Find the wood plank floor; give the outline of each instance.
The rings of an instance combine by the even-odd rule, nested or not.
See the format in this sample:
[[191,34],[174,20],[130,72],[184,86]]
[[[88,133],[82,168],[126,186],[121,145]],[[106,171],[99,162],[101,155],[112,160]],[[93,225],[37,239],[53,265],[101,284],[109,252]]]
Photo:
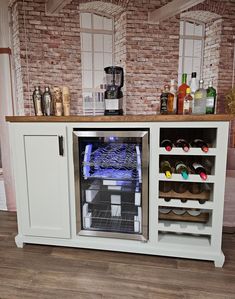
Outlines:
[[223,234],[223,250],[227,258],[223,269],[215,268],[212,262],[199,261],[162,257],[100,251],[36,245],[27,245],[22,249],[15,247],[14,238],[17,232],[16,217],[15,213],[0,212],[0,299],[26,299],[30,298],[39,299],[49,299],[53,298],[64,299],[130,299],[138,298],[171,299],[235,299],[235,234]]

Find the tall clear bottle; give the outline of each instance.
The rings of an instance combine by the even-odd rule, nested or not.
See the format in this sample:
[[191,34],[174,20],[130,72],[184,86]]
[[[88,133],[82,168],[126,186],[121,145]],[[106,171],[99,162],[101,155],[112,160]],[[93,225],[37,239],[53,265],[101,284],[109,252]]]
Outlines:
[[198,88],[197,72],[196,74],[196,72],[192,72],[191,77],[190,87],[191,93],[192,99],[193,97],[192,104],[194,108],[194,97],[195,93]]
[[199,82],[199,89],[197,90],[196,91],[194,95],[194,101],[193,114],[205,114],[206,112],[206,101],[207,93],[206,89],[203,88],[203,84],[204,82],[205,81],[201,80]]

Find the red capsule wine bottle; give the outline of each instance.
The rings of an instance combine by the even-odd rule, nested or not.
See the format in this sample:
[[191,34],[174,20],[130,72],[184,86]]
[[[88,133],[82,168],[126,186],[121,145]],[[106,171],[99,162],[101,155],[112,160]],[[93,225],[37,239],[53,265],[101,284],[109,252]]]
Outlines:
[[190,148],[190,144],[184,139],[178,139],[175,143],[176,148],[177,147],[181,147],[185,152],[188,152]]
[[168,139],[163,139],[165,140],[162,140],[160,145],[166,149],[166,151],[171,151],[173,147],[173,145],[172,141]]
[[175,167],[176,173],[177,173],[181,174],[184,179],[188,179],[188,177],[189,173],[188,168],[182,161],[179,161],[175,163]]
[[171,178],[172,176],[172,168],[169,162],[170,161],[164,160],[163,160],[160,165],[160,168],[161,172],[165,173],[166,178]]
[[201,139],[195,139],[191,144],[192,148],[193,147],[201,148],[202,151],[206,153],[208,152],[209,148],[207,143]]
[[207,174],[206,170],[200,163],[196,162],[192,163],[191,167],[194,173],[199,174],[202,179],[205,180],[207,179]]

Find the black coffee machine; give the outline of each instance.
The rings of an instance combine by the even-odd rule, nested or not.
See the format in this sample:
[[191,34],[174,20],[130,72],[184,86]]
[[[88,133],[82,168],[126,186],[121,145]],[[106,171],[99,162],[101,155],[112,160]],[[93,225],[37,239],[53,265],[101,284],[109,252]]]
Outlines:
[[116,66],[108,66],[110,67],[105,67],[104,70],[106,74],[106,90],[104,95],[105,109],[104,115],[123,115],[123,94],[121,90],[123,86],[124,76],[123,68]]

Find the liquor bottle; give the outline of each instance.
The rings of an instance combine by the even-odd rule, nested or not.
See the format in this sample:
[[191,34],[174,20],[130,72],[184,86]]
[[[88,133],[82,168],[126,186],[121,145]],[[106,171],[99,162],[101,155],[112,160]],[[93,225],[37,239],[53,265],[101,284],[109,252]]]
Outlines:
[[38,87],[35,87],[33,94],[33,99],[35,114],[37,116],[41,116],[43,115],[42,110],[42,94],[40,88],[40,86],[36,86]]
[[169,85],[164,85],[164,89],[160,97],[160,114],[168,114],[168,101],[169,89]]
[[187,74],[183,73],[185,74],[182,74],[182,84],[179,86],[178,91],[178,102],[177,113],[179,114],[183,114],[183,110],[184,98],[186,95],[186,90],[189,86],[186,84],[187,80]]
[[210,81],[209,84],[207,91],[206,104],[206,114],[214,114],[215,112],[216,95],[216,91],[213,87],[212,85],[212,81]]
[[190,144],[184,139],[178,139],[175,143],[176,148],[177,147],[181,147],[185,152],[188,152],[190,148]]
[[44,93],[43,92],[42,102],[43,114],[47,116],[49,116],[53,114],[53,105],[52,96],[50,90],[50,88],[48,87],[46,87]]
[[197,74],[196,72],[192,72],[191,77],[190,87],[191,91],[191,95],[193,99],[192,104],[192,110],[194,107],[194,99],[195,93],[198,88],[198,82],[197,77],[196,79]]
[[193,162],[191,165],[191,167],[194,173],[199,174],[202,179],[205,180],[207,179],[207,173],[205,168],[201,164],[197,162]]
[[184,179],[187,179],[189,174],[188,167],[181,161],[179,161],[175,163],[175,167],[176,173],[177,173],[181,174]]
[[194,97],[194,104],[193,113],[196,114],[205,114],[206,112],[206,99],[207,93],[203,86],[204,81],[202,80],[200,80],[199,83],[199,89],[195,92]]
[[176,114],[177,110],[177,89],[176,84],[174,79],[172,79],[170,84],[170,92],[168,96],[168,113],[171,114]]
[[53,90],[53,98],[54,106],[55,116],[62,116],[63,107],[62,104],[62,92],[60,88],[58,87],[54,87]]
[[191,92],[190,88],[187,88],[186,91],[186,96],[184,98],[183,110],[183,114],[192,114],[193,102],[193,98],[190,93],[191,93]]
[[168,139],[165,139],[161,141],[160,145],[166,149],[166,151],[171,151],[173,147],[173,145],[172,141]]
[[191,141],[191,145],[192,147],[201,148],[202,151],[206,153],[208,152],[209,148],[208,144],[204,141],[201,139],[194,139],[192,143]]
[[172,176],[172,168],[169,162],[170,161],[165,160],[161,162],[160,168],[161,172],[165,173],[166,178],[171,178]]

